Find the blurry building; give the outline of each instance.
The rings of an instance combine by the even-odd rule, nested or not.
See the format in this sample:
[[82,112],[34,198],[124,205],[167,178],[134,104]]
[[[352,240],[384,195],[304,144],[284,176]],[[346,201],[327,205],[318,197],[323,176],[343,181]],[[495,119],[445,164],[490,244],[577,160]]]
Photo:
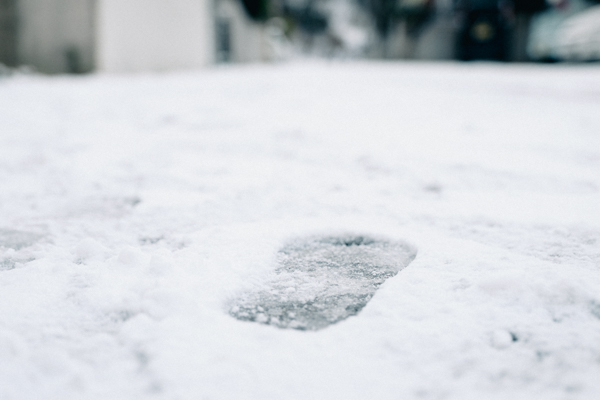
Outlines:
[[16,40],[17,29],[16,24],[16,0],[0,0],[0,62],[8,66],[16,66],[18,62]]
[[212,0],[0,0],[0,62],[9,66],[28,65],[41,72],[52,73],[99,71],[116,72],[141,71],[156,71],[198,67],[214,62],[215,54]]
[[135,71],[185,69],[201,67],[214,61],[214,33],[212,13],[212,3],[208,0],[95,0],[94,21],[96,68],[102,71]]
[[440,60],[450,59],[520,61],[533,60],[592,60],[600,58],[600,21],[598,13],[577,19],[570,18],[597,4],[600,0],[0,0],[0,63],[10,66],[27,65],[40,72],[53,73],[159,71],[196,68],[218,62],[253,62],[283,58],[293,49],[318,56]]

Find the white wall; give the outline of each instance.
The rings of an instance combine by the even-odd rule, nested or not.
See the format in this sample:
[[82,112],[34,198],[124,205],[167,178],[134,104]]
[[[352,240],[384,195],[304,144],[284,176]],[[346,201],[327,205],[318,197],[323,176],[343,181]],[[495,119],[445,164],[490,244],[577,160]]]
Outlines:
[[214,61],[214,28],[212,10],[212,0],[97,0],[97,39],[96,54],[97,70],[111,72],[159,71],[178,69],[189,69],[204,66]]
[[[20,64],[30,65],[40,72],[53,73],[76,72],[85,72],[91,70],[94,65],[94,6],[95,0],[19,0],[17,4],[18,10],[18,32],[17,41],[18,57]],[[70,71],[74,67],[80,71]]]

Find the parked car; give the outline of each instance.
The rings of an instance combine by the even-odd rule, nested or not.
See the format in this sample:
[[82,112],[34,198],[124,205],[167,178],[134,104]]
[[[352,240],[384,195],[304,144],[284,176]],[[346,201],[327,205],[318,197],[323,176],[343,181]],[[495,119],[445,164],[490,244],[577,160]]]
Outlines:
[[552,7],[536,15],[532,18],[527,49],[529,57],[534,60],[543,61],[551,61],[584,59],[593,58],[594,48],[599,46],[598,41],[600,37],[600,21],[596,7],[590,1],[582,0],[548,0]]
[[567,61],[600,61],[600,5],[596,5],[565,20],[561,26],[557,35],[555,54],[559,59]]
[[509,27],[512,14],[512,3],[495,0],[459,0],[456,5],[458,25],[457,44],[456,49],[458,60],[507,60],[509,51]]

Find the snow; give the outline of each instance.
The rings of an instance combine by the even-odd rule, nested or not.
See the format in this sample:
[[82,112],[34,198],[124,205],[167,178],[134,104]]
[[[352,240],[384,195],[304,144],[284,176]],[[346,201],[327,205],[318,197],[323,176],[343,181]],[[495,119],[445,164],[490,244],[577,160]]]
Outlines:
[[[0,399],[397,399],[594,399],[600,396],[600,198],[600,78],[596,66],[471,64],[297,62],[266,66],[235,66],[169,74],[50,77],[17,74],[0,80]],[[417,257],[396,275],[387,279],[360,313],[319,331],[301,331],[238,320],[229,315],[228,306],[241,295],[263,289],[277,266],[277,254],[292,238],[337,235],[346,231],[411,244]]]

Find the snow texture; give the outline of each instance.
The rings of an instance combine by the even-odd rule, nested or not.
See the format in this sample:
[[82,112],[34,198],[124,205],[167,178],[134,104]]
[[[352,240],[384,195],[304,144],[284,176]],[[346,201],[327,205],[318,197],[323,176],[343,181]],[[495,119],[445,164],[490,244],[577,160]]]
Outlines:
[[[600,398],[600,80],[597,65],[541,65],[314,62],[259,66],[231,66],[170,74],[67,76],[48,77],[18,74],[0,77],[0,400],[258,399],[501,399],[590,400]],[[306,331],[243,321],[229,315],[237,300],[260,305],[280,302],[288,287],[311,296],[332,290],[339,281],[359,313],[344,319],[344,304],[326,329],[307,316]],[[371,245],[337,247],[330,243],[348,233],[376,240]],[[343,270],[358,278],[332,277],[335,268],[310,270],[314,262],[342,260]],[[384,267],[381,279],[366,274],[368,261]],[[310,257],[337,248],[331,256]],[[365,256],[379,246],[385,251]]]

